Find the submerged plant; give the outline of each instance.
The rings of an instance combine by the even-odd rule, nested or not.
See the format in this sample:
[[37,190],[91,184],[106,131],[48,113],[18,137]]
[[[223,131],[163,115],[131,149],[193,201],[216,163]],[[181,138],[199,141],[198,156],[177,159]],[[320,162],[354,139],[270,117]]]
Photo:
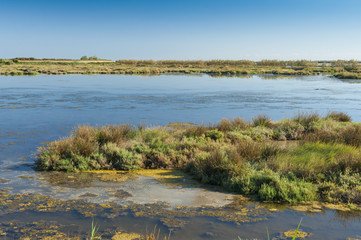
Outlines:
[[99,226],[98,227],[95,223],[94,225],[94,221],[92,219],[91,228],[90,239],[88,240],[101,240],[101,235],[98,234]]

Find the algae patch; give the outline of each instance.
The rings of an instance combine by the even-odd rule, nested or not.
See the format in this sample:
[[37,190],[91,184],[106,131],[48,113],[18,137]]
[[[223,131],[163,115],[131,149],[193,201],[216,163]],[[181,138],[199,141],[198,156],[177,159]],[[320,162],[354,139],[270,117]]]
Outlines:
[[190,222],[188,221],[183,219],[175,218],[161,218],[160,220],[163,224],[164,225],[171,229],[177,228],[181,228],[185,226],[185,225]]
[[142,239],[142,236],[138,234],[134,233],[126,233],[118,232],[110,239],[113,240],[131,240]]
[[118,190],[113,192],[111,195],[112,196],[116,197],[120,199],[125,199],[129,197],[133,197],[131,196],[133,195],[128,192],[121,189]]
[[174,170],[152,169],[141,169],[143,170],[138,170],[134,172],[135,174],[143,176],[152,177],[156,179],[159,183],[169,186],[194,187],[198,187],[203,185],[196,181],[191,177],[182,171],[178,170]]
[[288,231],[287,231],[283,233],[285,237],[289,238],[293,238],[295,234],[296,233],[296,238],[303,238],[313,235],[308,233],[298,230],[300,231],[297,231],[297,234],[296,231],[297,230],[290,230]]
[[49,222],[43,221],[39,222],[23,223],[15,221],[16,222],[11,222],[1,223],[0,226],[1,229],[4,229],[4,231],[0,231],[0,237],[4,236],[9,239],[19,239],[24,240],[37,239],[58,240],[56,239],[63,240],[69,240],[73,238],[68,238],[66,234],[59,229],[64,227],[53,222]]

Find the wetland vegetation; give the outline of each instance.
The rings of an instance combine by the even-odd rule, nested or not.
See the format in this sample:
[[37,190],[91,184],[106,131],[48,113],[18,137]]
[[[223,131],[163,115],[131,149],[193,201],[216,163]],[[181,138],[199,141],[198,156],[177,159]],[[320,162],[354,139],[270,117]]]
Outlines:
[[204,125],[173,125],[153,128],[137,127],[127,125],[94,127],[88,126],[80,126],[73,131],[71,136],[60,139],[40,148],[37,156],[36,169],[50,171],[124,170],[129,171],[140,169],[179,169],[184,170],[203,183],[220,186],[228,191],[243,194],[262,201],[273,201],[290,203],[319,200],[334,203],[347,203],[352,208],[359,208],[361,201],[361,124],[353,122],[347,114],[336,112],[331,112],[323,117],[315,113],[300,113],[293,118],[280,121],[273,121],[264,115],[255,116],[250,123],[240,118],[224,119],[216,124]]
[[289,61],[267,60],[258,61],[242,60],[212,60],[208,61],[196,60],[183,61],[177,60],[162,60],[158,61],[150,60],[119,60],[115,61],[98,59],[96,56],[90,57],[83,56],[80,60],[58,59],[42,59],[28,58],[0,59],[0,75],[10,75],[14,76],[23,75],[52,74],[56,75],[71,74],[151,74],[174,73],[184,73],[188,74],[197,73],[205,73],[214,76],[231,76],[253,74],[303,75],[325,74],[334,76],[340,79],[361,79],[361,66],[359,62],[353,60],[347,61],[340,60],[336,61],[309,61],[305,60]]

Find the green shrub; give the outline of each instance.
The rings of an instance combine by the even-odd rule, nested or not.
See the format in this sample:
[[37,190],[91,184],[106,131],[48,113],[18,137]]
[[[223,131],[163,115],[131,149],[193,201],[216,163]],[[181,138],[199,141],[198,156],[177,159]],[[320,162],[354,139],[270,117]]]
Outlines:
[[270,140],[274,137],[273,136],[274,133],[272,129],[260,126],[256,126],[258,127],[248,128],[250,129],[240,131],[241,134],[251,137],[254,140],[262,142],[263,141],[268,140]]
[[308,113],[303,112],[299,112],[293,120],[294,120],[299,123],[304,127],[305,131],[310,131],[314,123],[319,121],[321,118],[319,114],[314,112]]
[[220,131],[225,132],[237,129],[246,129],[248,126],[248,124],[244,119],[240,118],[235,118],[233,119],[223,119],[219,122],[217,123],[216,128]]
[[250,141],[248,142],[252,141],[252,138],[249,136],[245,135],[240,132],[236,130],[237,131],[231,131],[226,133],[226,138],[230,140],[233,144],[235,144],[242,141]]
[[205,133],[205,136],[210,138],[211,139],[215,141],[218,141],[222,139],[224,135],[224,134],[216,129],[212,130],[210,130]]
[[189,127],[187,127],[185,131],[185,136],[190,137],[199,137],[205,134],[208,130],[207,126],[206,128],[203,124],[199,126]]
[[107,143],[101,148],[102,153],[106,158],[111,167],[117,170],[132,170],[139,169],[141,165],[141,162],[142,158],[140,154],[132,152],[122,148],[118,147],[116,144],[112,143]]
[[351,122],[351,117],[347,114],[342,112],[338,112],[332,111],[327,114],[326,118],[330,118],[337,121],[342,122]]
[[349,170],[348,170],[336,177],[335,181],[321,182],[318,190],[320,196],[322,200],[335,203],[342,202],[348,203],[352,203],[361,204],[361,178],[360,173],[353,173]]
[[344,129],[341,133],[342,138],[345,144],[356,146],[358,147],[361,146],[361,125],[353,125]]
[[279,140],[283,137],[287,139],[288,140],[299,140],[303,136],[305,129],[302,125],[302,124],[296,121],[287,119],[285,120],[278,122],[280,123],[275,124],[275,130],[280,133],[279,134],[278,138],[275,139]]
[[253,119],[253,125],[257,127],[258,126],[267,128],[272,127],[272,122],[270,118],[268,116],[264,115],[258,115],[258,116],[253,118],[252,121]]
[[332,177],[332,173],[337,173],[338,171],[342,171],[349,167],[359,168],[361,164],[361,156],[359,150],[350,146],[339,144],[311,143],[305,143],[287,152],[278,154],[270,159],[269,165],[273,169],[277,171],[279,170],[285,173],[289,173],[290,172],[296,175],[297,177],[312,180],[316,180],[318,175],[322,174],[326,176]]
[[215,150],[207,154],[203,153],[196,155],[194,161],[188,165],[188,169],[193,175],[204,183],[222,186],[225,180],[227,180],[230,176],[232,165],[227,155],[219,150]]
[[100,128],[97,132],[97,140],[101,146],[102,145],[105,144],[109,142],[119,144],[125,140],[126,139],[131,137],[131,133],[133,133],[133,128],[129,125],[119,125],[115,126],[109,125],[111,126],[104,126]]

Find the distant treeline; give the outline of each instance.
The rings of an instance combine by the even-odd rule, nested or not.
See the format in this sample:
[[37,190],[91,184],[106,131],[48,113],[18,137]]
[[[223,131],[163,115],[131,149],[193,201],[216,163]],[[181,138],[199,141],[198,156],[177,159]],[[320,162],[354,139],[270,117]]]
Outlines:
[[72,59],[63,59],[47,58],[42,58],[40,59],[32,57],[15,57],[17,58],[13,58],[9,60],[16,60],[31,61],[46,61],[48,60],[55,61],[59,60],[57,61],[65,61],[74,60]]
[[[263,60],[259,61],[243,60],[131,60],[124,60],[116,60],[115,63],[128,65],[149,66],[167,66],[171,65],[178,66],[182,66],[189,65],[202,67],[219,66],[239,67],[240,66],[259,66],[282,67],[338,67],[357,66],[361,65],[361,61],[351,60],[335,60],[331,61],[325,60],[320,61],[300,60]],[[77,59],[63,59],[47,58],[21,57],[16,57],[8,60],[0,59],[0,63],[10,60],[14,62],[21,61],[74,61]],[[86,57],[88,56],[82,56],[79,60],[105,60],[99,58],[96,56]]]
[[117,60],[116,63],[130,65],[146,66],[144,65],[152,66],[175,65],[173,66],[195,65],[203,67],[208,66],[231,66],[235,67],[240,66],[267,66],[290,67],[323,67],[327,66],[334,67],[357,66],[360,65],[360,62],[355,60],[346,60],[324,61],[295,60],[263,60],[259,61],[243,60],[211,60],[207,61],[201,60],[158,60],[160,61],[152,60]]
[[19,75],[54,74],[155,74],[176,73],[189,74],[202,73],[214,76],[231,76],[261,74],[290,75],[314,75],[323,74],[333,76],[340,79],[361,79],[361,65],[359,61],[353,60],[320,61],[298,60],[263,60],[259,61],[243,60],[210,60],[206,61],[202,60],[120,60],[114,61],[101,59],[96,56],[88,57],[83,55],[79,60],[69,59],[38,59],[31,57],[21,57],[10,59],[0,59],[0,75],[11,75],[15,76]]

